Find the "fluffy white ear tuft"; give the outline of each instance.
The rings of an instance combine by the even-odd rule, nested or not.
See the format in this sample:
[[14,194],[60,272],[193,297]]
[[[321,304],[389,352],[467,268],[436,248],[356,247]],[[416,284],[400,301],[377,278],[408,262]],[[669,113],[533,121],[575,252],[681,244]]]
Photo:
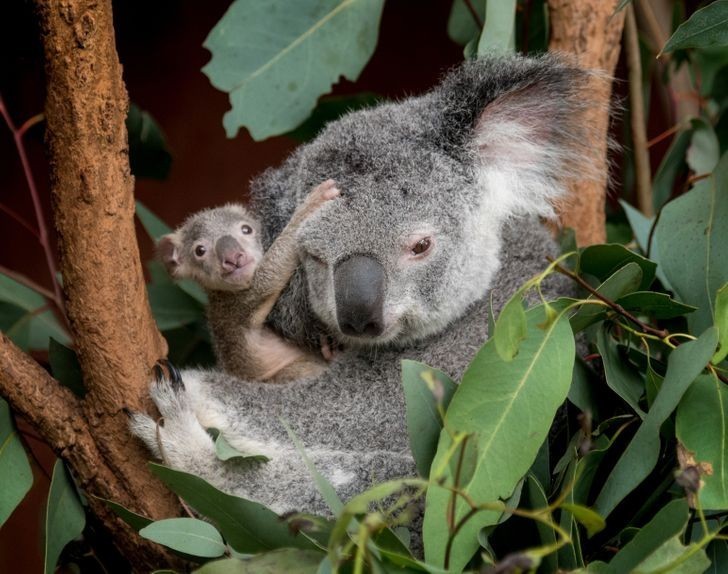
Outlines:
[[487,203],[504,216],[533,214],[548,218],[555,217],[553,203],[565,195],[569,179],[576,177],[592,179],[599,175],[593,164],[593,151],[585,149],[584,108],[573,101],[574,93],[559,93],[558,86],[545,79],[501,95],[484,108],[474,125],[478,177],[488,196]]

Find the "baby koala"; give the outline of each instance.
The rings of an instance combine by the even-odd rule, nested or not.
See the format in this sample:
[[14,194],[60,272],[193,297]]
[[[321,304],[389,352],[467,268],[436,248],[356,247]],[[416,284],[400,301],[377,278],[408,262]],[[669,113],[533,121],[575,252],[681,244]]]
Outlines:
[[235,204],[201,211],[189,217],[180,228],[160,239],[157,246],[158,256],[173,277],[194,279],[205,289],[209,298],[208,319],[216,355],[221,367],[237,377],[262,381],[281,382],[318,374],[325,369],[326,363],[322,358],[300,348],[281,337],[265,326],[265,320],[299,264],[299,255],[296,233],[301,224],[313,213],[340,194],[333,180],[327,180],[313,189],[294,213],[289,223],[264,254],[260,238],[260,224],[243,206]]

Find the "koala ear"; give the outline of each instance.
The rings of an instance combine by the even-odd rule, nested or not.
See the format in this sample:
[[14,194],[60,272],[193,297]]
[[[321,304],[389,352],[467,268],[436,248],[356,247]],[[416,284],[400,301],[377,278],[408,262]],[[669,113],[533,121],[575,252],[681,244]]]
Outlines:
[[505,216],[531,214],[552,217],[554,213],[551,203],[565,194],[567,180],[575,177],[593,179],[600,177],[594,152],[585,148],[584,142],[590,128],[584,112],[594,107],[589,95],[594,91],[585,88],[594,74],[567,63],[552,54],[538,58],[508,57],[494,57],[466,62],[447,77],[438,91],[444,109],[443,126],[447,143],[456,154],[475,164],[476,174],[493,208]]
[[157,258],[162,262],[169,273],[174,276],[180,264],[180,241],[178,236],[174,233],[168,234],[160,238],[157,244],[156,249]]

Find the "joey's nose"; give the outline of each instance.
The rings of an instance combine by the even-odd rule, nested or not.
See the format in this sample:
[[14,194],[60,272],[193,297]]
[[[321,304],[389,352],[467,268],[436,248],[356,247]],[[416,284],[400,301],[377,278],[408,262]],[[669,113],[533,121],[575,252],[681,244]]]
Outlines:
[[245,252],[237,240],[231,236],[224,236],[218,240],[215,246],[216,254],[224,271],[231,272],[244,266],[247,261],[247,257]]
[[364,255],[355,255],[338,264],[334,272],[334,284],[337,320],[342,333],[353,336],[367,336],[372,337],[380,335],[384,331],[383,310],[385,283],[385,274],[382,265],[374,258]]

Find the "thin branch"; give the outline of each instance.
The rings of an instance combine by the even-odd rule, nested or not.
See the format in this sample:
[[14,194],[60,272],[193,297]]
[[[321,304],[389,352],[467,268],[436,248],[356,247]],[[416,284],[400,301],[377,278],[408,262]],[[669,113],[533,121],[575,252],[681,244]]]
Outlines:
[[463,1],[478,27],[482,30],[484,25],[483,21],[475,8],[472,3],[472,0],[463,0]]
[[1,273],[10,277],[19,283],[43,295],[44,297],[58,306],[58,302],[56,301],[54,293],[36,283],[27,277],[26,276],[0,265],[0,273]]
[[40,240],[40,235],[37,229],[34,228],[28,221],[15,211],[9,207],[1,203],[0,204],[0,211],[4,212],[19,224],[27,230],[36,237],[36,239]]
[[681,130],[684,126],[681,124],[676,124],[651,139],[647,143],[647,147],[650,148],[670,136],[676,133]]
[[630,109],[631,127],[635,165],[637,198],[637,205],[641,212],[649,217],[653,215],[651,184],[651,175],[650,162],[646,132],[646,125],[644,103],[642,89],[642,68],[637,25],[633,6],[629,4],[625,9],[626,14],[625,23],[625,44],[629,74]]
[[23,139],[24,133],[33,125],[39,122],[42,117],[34,116],[24,123],[20,129],[16,127],[6,107],[1,94],[0,95],[0,113],[3,117],[7,126],[12,133],[18,155],[20,159],[33,204],[39,233],[38,239],[43,248],[49,273],[51,277],[55,298],[61,309],[63,309],[63,297],[58,280],[57,269],[53,252],[50,245],[48,231],[43,210],[35,180],[27,155]]
[[[553,267],[556,271],[570,278],[582,287],[597,299],[603,302],[613,310],[639,327],[644,332],[655,336],[664,339],[670,335],[668,331],[655,328],[645,323],[636,317],[617,303],[606,297],[600,293],[574,272],[558,264]],[[548,260],[553,262],[552,257],[547,257]]]

